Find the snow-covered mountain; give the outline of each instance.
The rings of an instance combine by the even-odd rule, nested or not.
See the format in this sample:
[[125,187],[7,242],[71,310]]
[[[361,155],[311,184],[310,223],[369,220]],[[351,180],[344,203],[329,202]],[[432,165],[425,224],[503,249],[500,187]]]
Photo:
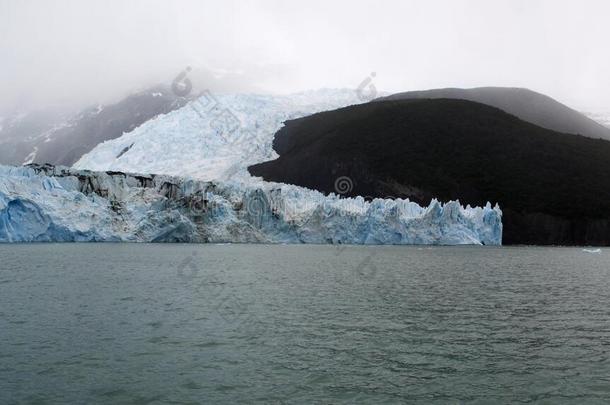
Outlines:
[[368,203],[361,197],[353,199],[330,196],[295,186],[268,183],[252,186],[230,182],[207,182],[166,176],[132,175],[117,172],[97,173],[60,167],[31,165],[24,167],[0,166],[0,242],[63,241],[204,242],[324,243],[375,244],[474,244],[501,245],[502,230],[501,213],[499,207],[464,208],[457,202],[442,204],[435,201],[425,208],[407,200],[374,200]]
[[46,142],[50,135],[56,130],[67,125],[71,117],[71,114],[60,108],[48,108],[44,110],[26,111],[13,111],[9,113],[5,112],[3,117],[0,118],[0,164],[20,165],[31,160],[38,150],[40,145]]
[[156,117],[132,131],[116,139],[104,142],[85,155],[75,164],[74,168],[102,171],[107,170],[189,176],[203,180],[250,179],[246,169],[250,165],[272,159],[276,156],[272,148],[273,135],[282,127],[284,121],[301,117],[315,113],[361,103],[357,93],[349,89],[336,90],[324,89],[283,96],[244,94],[215,95],[207,92],[181,109]]
[[159,114],[167,113],[184,105],[190,98],[176,96],[168,86],[156,86],[144,91],[134,93],[116,103],[104,105],[96,105],[77,112],[56,108],[48,108],[42,111],[26,111],[9,114],[0,121],[0,164],[9,164],[18,165],[32,163],[45,163],[71,165],[101,142],[119,137]]

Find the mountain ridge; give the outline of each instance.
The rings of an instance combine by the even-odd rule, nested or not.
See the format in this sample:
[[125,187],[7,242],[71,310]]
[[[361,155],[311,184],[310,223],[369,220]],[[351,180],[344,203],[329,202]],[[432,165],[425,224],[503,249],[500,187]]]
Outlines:
[[64,111],[35,111],[6,118],[0,133],[0,163],[9,164],[46,163],[64,165],[72,165],[84,154],[96,147],[99,143],[119,137],[157,116],[170,112],[183,106],[190,98],[176,96],[168,86],[159,85],[131,94],[115,103],[87,107],[75,113]]
[[526,88],[512,87],[495,87],[491,86],[465,89],[459,88],[446,88],[396,93],[391,95],[375,99],[374,101],[381,101],[407,99],[444,98],[459,99],[482,103],[501,109],[523,120],[554,131],[581,135],[592,138],[598,138],[610,140],[610,129],[600,123],[546,95]]

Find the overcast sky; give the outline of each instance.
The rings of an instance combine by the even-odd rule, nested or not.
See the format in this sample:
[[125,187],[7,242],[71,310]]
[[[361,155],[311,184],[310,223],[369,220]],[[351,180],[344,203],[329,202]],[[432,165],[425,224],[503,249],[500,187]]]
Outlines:
[[213,71],[230,90],[263,91],[282,93],[322,87],[356,87],[372,72],[376,73],[374,83],[379,90],[400,91],[444,87],[507,86],[527,87],[548,94],[577,109],[610,111],[610,56],[609,39],[610,1],[514,0],[455,0],[433,1],[381,0],[233,1],[37,0],[0,0],[0,108],[17,103],[22,107],[68,102],[88,103],[108,101],[157,81],[169,81],[187,65]]

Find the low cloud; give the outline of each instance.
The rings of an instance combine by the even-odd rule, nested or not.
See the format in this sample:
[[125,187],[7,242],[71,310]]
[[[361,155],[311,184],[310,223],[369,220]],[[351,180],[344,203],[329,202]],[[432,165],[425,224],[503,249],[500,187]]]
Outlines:
[[114,100],[132,91],[162,82],[168,82],[187,66],[193,66],[193,79],[216,91],[290,92],[320,87],[355,87],[372,72],[376,72],[376,87],[387,91],[401,91],[439,87],[470,87],[490,85],[528,87],[548,94],[578,109],[610,110],[610,55],[607,51],[607,17],[610,13],[608,1],[484,0],[409,1],[335,1],[285,2],[277,0],[262,1],[219,1],[18,0],[0,0],[0,108],[31,108],[56,104],[88,104]]

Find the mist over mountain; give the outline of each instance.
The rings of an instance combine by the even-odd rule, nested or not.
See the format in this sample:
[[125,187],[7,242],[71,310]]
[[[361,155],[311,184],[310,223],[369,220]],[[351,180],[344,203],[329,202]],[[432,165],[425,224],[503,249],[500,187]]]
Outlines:
[[377,100],[428,99],[447,98],[468,100],[485,104],[496,107],[516,116],[521,119],[545,128],[560,132],[578,134],[592,138],[599,138],[610,140],[610,129],[563,104],[547,96],[528,89],[520,88],[490,87],[482,87],[480,88],[466,89],[452,88],[404,92],[380,98]]
[[610,112],[584,112],[585,115],[591,119],[599,123],[605,127],[610,129]]
[[71,165],[101,142],[117,138],[160,114],[164,114],[184,106],[189,98],[175,95],[169,86],[159,85],[131,95],[116,103],[89,107],[75,114],[55,109],[20,113],[4,118],[0,132],[0,164],[20,165],[27,163],[45,163]]
[[[504,244],[610,244],[610,183],[607,174],[610,170],[610,142],[549,130],[524,121],[494,107],[465,100],[445,99],[404,99],[374,102],[321,113],[288,122],[276,135],[273,146],[280,157],[275,160],[251,166],[249,172],[266,180],[298,185],[330,193],[342,192],[345,196],[392,197],[408,198],[424,205],[434,197],[442,200],[459,199],[462,204],[482,205],[488,201],[499,204],[503,210]],[[338,179],[347,180],[347,187],[337,187]]]

